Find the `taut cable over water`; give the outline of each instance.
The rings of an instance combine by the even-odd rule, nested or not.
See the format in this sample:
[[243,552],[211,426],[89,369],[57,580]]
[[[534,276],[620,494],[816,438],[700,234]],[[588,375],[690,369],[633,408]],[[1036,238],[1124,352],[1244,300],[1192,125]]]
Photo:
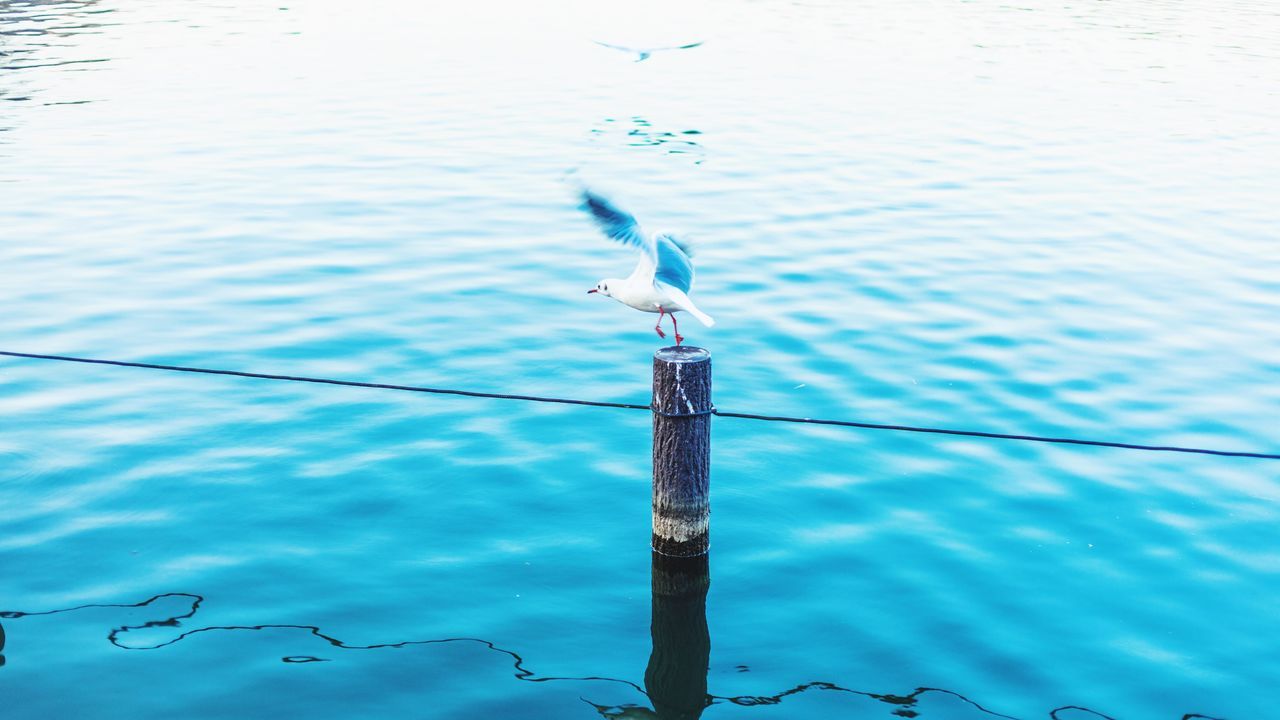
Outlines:
[[[126,361],[10,351],[0,351],[0,356],[191,373],[229,376],[256,379],[297,382],[471,397],[636,410],[654,410],[651,405],[497,393],[335,379]],[[753,414],[723,411],[713,407],[707,412],[721,417],[792,423],[813,424],[866,429],[1072,445],[1275,460],[1280,460],[1280,453],[1269,453],[1141,444],[1123,442],[1013,434],[945,428]]]

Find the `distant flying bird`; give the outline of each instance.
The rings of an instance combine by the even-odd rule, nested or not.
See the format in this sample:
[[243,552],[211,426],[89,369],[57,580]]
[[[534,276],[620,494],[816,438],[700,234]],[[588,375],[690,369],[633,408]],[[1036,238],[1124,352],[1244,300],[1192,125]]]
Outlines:
[[630,276],[624,279],[606,278],[586,292],[605,295],[638,310],[660,314],[655,329],[659,337],[666,338],[661,326],[664,315],[670,315],[677,345],[683,341],[674,313],[682,310],[688,312],[709,328],[715,321],[697,308],[688,296],[693,283],[694,271],[686,245],[668,233],[649,234],[643,231],[633,216],[618,208],[604,197],[583,188],[581,192],[583,202],[582,208],[591,214],[604,233],[612,239],[641,251],[639,262]]
[[637,56],[635,62],[640,62],[649,58],[653,53],[663,51],[671,50],[690,49],[702,45],[704,41],[700,41],[679,46],[660,47],[648,48],[633,48],[611,44],[600,41],[594,41],[596,44]]

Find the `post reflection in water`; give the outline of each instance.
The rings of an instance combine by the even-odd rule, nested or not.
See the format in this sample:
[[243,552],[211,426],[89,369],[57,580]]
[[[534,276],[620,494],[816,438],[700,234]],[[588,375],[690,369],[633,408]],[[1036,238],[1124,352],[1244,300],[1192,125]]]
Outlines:
[[714,699],[707,693],[710,650],[710,639],[706,613],[706,600],[710,582],[708,555],[692,558],[675,558],[653,552],[651,578],[651,628],[652,650],[644,678],[645,691],[653,708],[626,706],[612,707],[596,706],[597,711],[605,718],[635,720],[697,720]]
[[5,663],[5,655],[4,657],[3,652],[5,645],[5,634],[2,623],[0,625],[0,667],[3,667]]
[[657,716],[663,720],[696,720],[710,703],[707,680],[710,651],[710,640],[706,612],[706,599],[710,584],[708,555],[692,558],[673,558],[654,552],[652,556],[651,586],[652,590],[651,634],[653,648],[645,674],[645,686]]

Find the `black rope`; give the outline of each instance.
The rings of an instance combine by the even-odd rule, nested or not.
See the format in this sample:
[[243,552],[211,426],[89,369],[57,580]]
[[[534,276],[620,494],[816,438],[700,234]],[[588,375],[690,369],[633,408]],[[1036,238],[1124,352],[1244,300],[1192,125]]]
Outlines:
[[1280,454],[1272,454],[1237,451],[1229,451],[1173,446],[1159,446],[1103,441],[961,430],[871,423],[776,416],[768,416],[713,410],[715,415],[727,417],[782,422],[802,423],[882,430],[936,434],[1079,445],[1155,451],[1177,452],[1237,457],[1247,457],[1267,459],[1280,459]]
[[494,393],[391,384],[362,382],[332,379],[192,367],[63,356],[0,351],[0,355],[21,358],[51,360],[125,367],[151,369],[261,379],[392,390],[483,398],[517,400],[536,402],[630,409],[650,409],[649,405],[634,404]]
[[492,393],[405,385],[366,382],[193,367],[5,351],[0,351],[0,356],[148,369],[343,386],[393,390],[494,399],[499,399],[651,411],[667,417],[689,417],[713,414],[721,417],[882,430],[1088,446],[1280,460],[1280,454],[1220,450],[1174,446],[1161,446],[1091,440],[899,425],[727,412],[714,408],[689,414],[663,414],[652,405],[595,401],[537,396]]

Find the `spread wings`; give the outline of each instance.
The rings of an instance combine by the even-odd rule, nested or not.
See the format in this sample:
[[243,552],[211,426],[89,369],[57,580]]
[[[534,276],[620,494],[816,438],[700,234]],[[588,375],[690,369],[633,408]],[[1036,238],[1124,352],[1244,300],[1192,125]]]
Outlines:
[[686,246],[673,236],[666,234],[649,235],[642,230],[634,216],[617,207],[605,197],[584,188],[582,192],[583,208],[590,213],[604,233],[612,239],[641,251],[641,260],[632,277],[649,276],[653,282],[672,286],[686,293],[690,291],[694,277],[694,270]]

